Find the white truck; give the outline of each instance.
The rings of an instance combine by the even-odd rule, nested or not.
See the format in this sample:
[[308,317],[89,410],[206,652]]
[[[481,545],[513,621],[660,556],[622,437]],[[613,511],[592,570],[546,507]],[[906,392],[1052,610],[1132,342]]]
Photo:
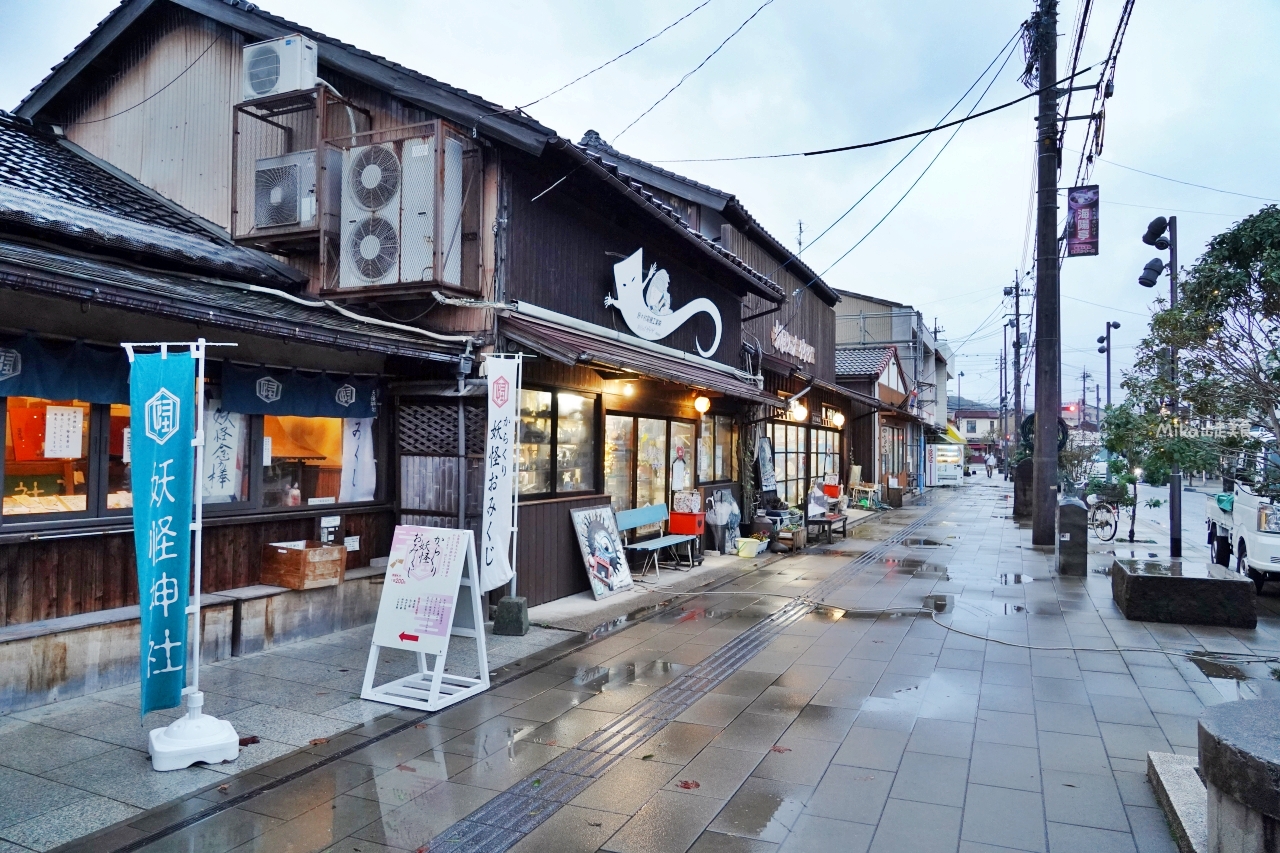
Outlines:
[[1280,581],[1280,507],[1269,498],[1257,495],[1246,484],[1227,480],[1231,490],[1206,498],[1206,525],[1212,560],[1220,566],[1230,567],[1234,556],[1236,570],[1252,579],[1260,594],[1266,581]]

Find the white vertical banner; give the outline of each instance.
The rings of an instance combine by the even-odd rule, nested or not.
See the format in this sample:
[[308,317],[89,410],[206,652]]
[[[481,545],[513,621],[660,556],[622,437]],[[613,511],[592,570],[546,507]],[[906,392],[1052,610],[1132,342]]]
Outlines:
[[376,471],[373,442],[372,418],[343,418],[342,464],[339,502],[366,501],[374,499],[376,483]]
[[518,417],[518,382],[519,358],[489,358],[484,362],[488,381],[488,407],[483,486],[483,506],[479,562],[480,589],[486,592],[508,583],[515,574],[509,558],[513,511],[513,488]]

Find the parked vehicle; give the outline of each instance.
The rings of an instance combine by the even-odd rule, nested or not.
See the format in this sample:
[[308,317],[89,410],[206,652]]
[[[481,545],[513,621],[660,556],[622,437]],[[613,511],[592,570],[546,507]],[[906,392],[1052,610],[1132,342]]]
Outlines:
[[1260,594],[1265,582],[1280,580],[1280,508],[1272,499],[1255,494],[1249,486],[1243,483],[1227,481],[1232,488],[1206,501],[1206,526],[1212,561],[1222,566],[1231,566],[1234,555],[1236,570],[1253,580]]

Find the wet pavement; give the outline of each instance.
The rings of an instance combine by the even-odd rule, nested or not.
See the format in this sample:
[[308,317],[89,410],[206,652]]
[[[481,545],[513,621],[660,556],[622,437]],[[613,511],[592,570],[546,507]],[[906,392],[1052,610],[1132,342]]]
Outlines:
[[[348,740],[313,747],[328,763],[299,772],[295,755],[146,815],[74,849],[245,851],[609,851],[613,853],[756,851],[1168,851],[1176,849],[1144,776],[1146,751],[1195,752],[1195,718],[1205,705],[1247,696],[1280,694],[1269,664],[1225,661],[1208,653],[1280,655],[1280,619],[1265,596],[1257,631],[1127,622],[1111,602],[1106,555],[1095,546],[1089,578],[1056,578],[1045,555],[1031,548],[1029,531],[1010,521],[1008,485],[983,479],[856,527],[845,541],[744,574],[706,594],[699,594],[446,711],[426,717],[401,713]],[[920,609],[927,596],[947,596],[946,612],[932,615]],[[1165,654],[1161,649],[1201,653],[1195,659]],[[260,794],[251,790],[263,780],[281,780]]]

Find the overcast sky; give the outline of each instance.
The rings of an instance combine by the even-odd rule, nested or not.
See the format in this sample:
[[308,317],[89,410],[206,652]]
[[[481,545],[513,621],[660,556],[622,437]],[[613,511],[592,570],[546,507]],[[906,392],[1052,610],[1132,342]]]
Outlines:
[[[775,0],[677,91],[620,139],[616,136],[747,18],[763,0],[712,0],[683,23],[616,64],[528,110],[540,121],[575,141],[590,127],[627,153],[654,161],[796,151],[874,140],[934,124],[999,52],[1033,8],[1031,0],[829,2]],[[1270,0],[1138,0],[1120,60],[1115,95],[1107,104],[1105,159],[1161,175],[1253,196],[1280,199],[1280,117],[1273,94],[1280,89],[1280,5]],[[913,304],[957,349],[963,396],[995,400],[1003,287],[1031,264],[1023,249],[1032,172],[1033,99],[967,125],[879,230],[824,276],[831,285]],[[505,105],[526,104],[652,35],[702,1],[494,0],[485,3],[312,0],[263,0],[264,8]],[[1115,385],[1145,327],[1151,293],[1137,285],[1137,273],[1155,253],[1138,240],[1149,219],[1164,212],[1178,215],[1183,266],[1194,261],[1208,238],[1266,202],[1151,178],[1102,161],[1092,175],[1101,186],[1101,256],[1067,261],[1063,271],[1064,400],[1079,397],[1081,367],[1102,379],[1103,361],[1093,341],[1115,319]],[[668,163],[666,167],[735,194],[773,234],[794,247],[800,220],[808,243],[872,185],[914,144],[910,142],[820,157],[721,163]],[[116,4],[110,0],[0,0],[0,104],[9,109]],[[863,237],[917,179],[951,132],[934,134],[847,218],[802,256],[820,272]],[[1096,0],[1081,66],[1103,59],[1123,0]],[[1017,51],[982,103],[992,106],[1027,93],[1017,79],[1023,60]],[[1065,64],[1077,2],[1063,0],[1059,67]],[[1066,145],[1078,151],[1086,122],[1072,122]],[[1063,185],[1071,185],[1078,154],[1066,152]],[[1090,93],[1080,93],[1071,112],[1087,112]]]

